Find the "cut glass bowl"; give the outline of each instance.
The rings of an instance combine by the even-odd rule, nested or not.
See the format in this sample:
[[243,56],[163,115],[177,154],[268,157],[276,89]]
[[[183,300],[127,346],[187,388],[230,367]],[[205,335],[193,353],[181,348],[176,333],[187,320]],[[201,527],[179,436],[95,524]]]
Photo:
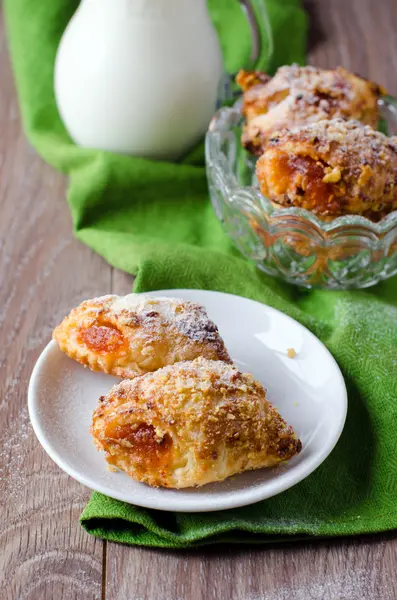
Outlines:
[[[211,200],[218,218],[238,249],[248,258],[254,261],[260,269],[269,274],[301,286],[334,289],[364,288],[372,285],[397,273],[397,210],[375,223],[364,217],[353,215],[339,217],[329,222],[323,222],[312,213],[302,208],[285,208],[275,209],[268,199],[261,194],[255,175],[256,158],[248,154],[241,146],[240,139],[243,122],[240,99],[233,107],[221,108],[212,119],[206,138],[206,165]],[[385,97],[379,101],[381,116],[381,130],[389,135],[397,135],[397,99]]]

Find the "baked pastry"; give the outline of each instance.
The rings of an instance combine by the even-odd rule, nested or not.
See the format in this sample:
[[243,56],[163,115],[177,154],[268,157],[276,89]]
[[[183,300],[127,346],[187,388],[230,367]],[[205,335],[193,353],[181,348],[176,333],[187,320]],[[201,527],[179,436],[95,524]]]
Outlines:
[[130,378],[184,360],[191,360],[199,356],[211,359],[232,362],[216,326],[209,318],[204,308],[191,302],[169,298],[157,298],[135,294],[131,294],[123,297],[109,295],[85,301],[71,312],[53,332],[53,336],[62,351],[70,357],[96,371],[100,371],[124,378]]
[[280,67],[272,78],[263,73],[240,71],[237,77],[237,83],[243,88],[243,112],[247,121],[242,138],[243,145],[254,154],[260,155],[269,137],[274,132],[284,127],[290,128],[326,119],[337,118],[355,119],[376,129],[379,120],[378,99],[380,95],[386,93],[382,86],[353,74],[341,67],[331,70],[320,69],[312,66],[301,67],[297,65]]
[[105,451],[107,462],[139,481],[155,486],[174,488],[201,486],[210,482],[220,481],[242,471],[273,466],[292,457],[300,451],[301,445],[294,432],[266,399],[264,388],[249,375],[240,373],[236,368],[223,362],[199,358],[193,361],[178,363],[116,385],[106,396],[100,398],[98,406],[94,413],[91,430],[97,449]]
[[285,129],[271,137],[256,166],[257,177],[262,193],[278,207],[300,207],[312,211],[319,217],[326,220],[349,214],[362,215],[376,221],[397,208],[397,137],[389,137],[358,122],[335,119],[322,121],[290,130]]

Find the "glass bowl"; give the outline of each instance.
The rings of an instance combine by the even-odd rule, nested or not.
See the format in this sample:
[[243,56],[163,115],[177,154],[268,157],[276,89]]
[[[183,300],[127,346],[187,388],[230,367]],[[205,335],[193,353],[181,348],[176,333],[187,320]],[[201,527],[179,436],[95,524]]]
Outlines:
[[[256,158],[247,153],[242,147],[240,141],[243,120],[240,100],[232,107],[225,107],[219,110],[212,119],[206,138],[206,165],[211,200],[218,218],[238,249],[248,258],[254,261],[260,269],[269,274],[301,286],[334,289],[364,288],[372,285],[397,273],[397,210],[375,223],[364,217],[353,215],[339,217],[326,223],[307,210],[298,208],[277,209],[261,194],[255,175]],[[381,116],[381,130],[389,135],[397,135],[397,99],[385,97],[379,101]]]

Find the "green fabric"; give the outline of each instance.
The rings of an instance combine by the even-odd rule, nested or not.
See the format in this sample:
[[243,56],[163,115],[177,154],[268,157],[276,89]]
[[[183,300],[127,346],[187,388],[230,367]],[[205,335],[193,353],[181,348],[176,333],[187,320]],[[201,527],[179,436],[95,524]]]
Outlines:
[[[178,164],[156,162],[76,147],[69,138],[58,115],[53,92],[53,66],[58,43],[67,23],[79,4],[77,0],[5,0],[4,4],[9,44],[24,125],[28,138],[47,162],[70,176],[70,184],[67,197],[72,213],[76,236],[94,249],[115,266],[134,273],[147,254],[155,251],[166,252],[169,244],[191,244],[228,253],[232,247],[214,216],[208,198],[205,170],[203,166],[203,145]],[[268,68],[272,72],[278,65],[294,61],[304,63],[305,53],[306,16],[300,8],[300,0],[267,0],[276,47]],[[229,72],[235,72],[243,65],[248,64],[251,50],[249,28],[237,0],[208,0],[209,6],[222,43],[226,67]],[[266,67],[266,58],[260,57],[257,67]],[[262,0],[253,0],[256,7]]]
[[96,493],[82,515],[82,525],[91,533],[107,539],[138,544],[168,547],[181,547],[219,542],[267,542],[293,536],[297,540],[305,536],[335,536],[384,531],[397,527],[397,287],[397,277],[368,291],[348,292],[302,291],[263,275],[242,260],[203,250],[189,253],[189,261],[176,250],[160,258],[157,254],[147,259],[136,280],[135,291],[185,287],[218,290],[246,296],[282,310],[308,327],[325,343],[341,366],[348,387],[349,405],[346,425],[340,440],[329,458],[308,478],[283,494],[248,507],[224,512],[197,514],[169,514],[131,506]]
[[[331,536],[388,530],[397,526],[397,402],[397,278],[390,280],[368,291],[348,292],[303,291],[263,275],[234,250],[215,218],[208,199],[202,149],[198,148],[179,164],[168,164],[78,148],[68,138],[55,107],[52,85],[53,65],[57,44],[67,22],[78,4],[75,0],[5,0],[6,18],[10,46],[24,125],[30,141],[47,161],[70,176],[68,199],[77,236],[115,266],[137,275],[135,291],[144,291],[165,288],[199,288],[226,291],[262,301],[287,313],[311,329],[331,350],[343,370],[349,393],[349,408],[346,426],[337,447],[321,467],[307,479],[283,494],[255,505],[237,510],[202,514],[174,514],[138,508],[95,494],[81,516],[82,524],[89,533],[108,539],[134,544],[179,548],[206,543],[229,542],[259,542],[302,538],[308,535]],[[303,60],[306,20],[297,0],[268,0],[276,49],[268,68],[271,72],[279,64]],[[210,9],[220,34],[228,70],[234,71],[247,62],[250,50],[248,29],[236,0],[210,0]],[[257,66],[266,66],[262,56]]]

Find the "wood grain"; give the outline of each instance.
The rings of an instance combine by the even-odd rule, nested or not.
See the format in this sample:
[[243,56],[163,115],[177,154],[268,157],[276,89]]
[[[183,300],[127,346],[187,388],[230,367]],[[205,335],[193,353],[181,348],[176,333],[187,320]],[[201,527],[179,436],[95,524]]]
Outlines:
[[19,114],[5,47],[3,22],[0,26],[0,67],[1,79],[0,112],[0,269],[0,499],[1,505],[0,538],[0,599],[5,600],[40,600],[101,599],[103,543],[85,534],[80,527],[78,517],[89,495],[89,491],[62,472],[41,449],[30,427],[27,410],[27,385],[33,365],[44,346],[50,339],[52,328],[69,309],[84,298],[111,289],[111,269],[98,257],[73,239],[69,211],[64,201],[65,179],[45,164],[28,145],[21,130]]
[[[397,540],[394,534],[378,536],[255,547],[219,547],[188,552],[169,552],[102,543],[84,533],[78,524],[78,516],[89,495],[89,491],[61,472],[41,449],[29,425],[26,404],[27,383],[34,363],[49,338],[53,327],[70,308],[84,298],[108,292],[125,293],[131,290],[132,278],[109,267],[96,255],[73,239],[69,212],[64,201],[65,183],[63,177],[44,164],[29,147],[22,133],[15,93],[5,49],[3,25],[0,21],[0,350],[0,495],[2,508],[0,526],[0,600],[98,600],[326,600],[395,600],[397,596],[395,565],[397,561]],[[310,58],[312,63],[325,67],[340,64],[382,83],[393,93],[397,94],[397,3],[393,0],[306,0],[305,4],[311,15]]]
[[[108,544],[106,583],[106,597],[112,600],[160,600],[395,600],[397,596],[397,579],[393,576],[397,555],[397,541],[392,535],[353,539],[253,548],[214,549],[192,552],[167,552]],[[382,83],[392,93],[397,93],[397,2],[383,0],[375,3],[371,0],[313,0],[305,4],[311,16],[310,48],[310,63],[325,67],[332,67],[339,64]],[[113,289],[118,293],[127,293],[131,284],[131,278],[115,276]]]

